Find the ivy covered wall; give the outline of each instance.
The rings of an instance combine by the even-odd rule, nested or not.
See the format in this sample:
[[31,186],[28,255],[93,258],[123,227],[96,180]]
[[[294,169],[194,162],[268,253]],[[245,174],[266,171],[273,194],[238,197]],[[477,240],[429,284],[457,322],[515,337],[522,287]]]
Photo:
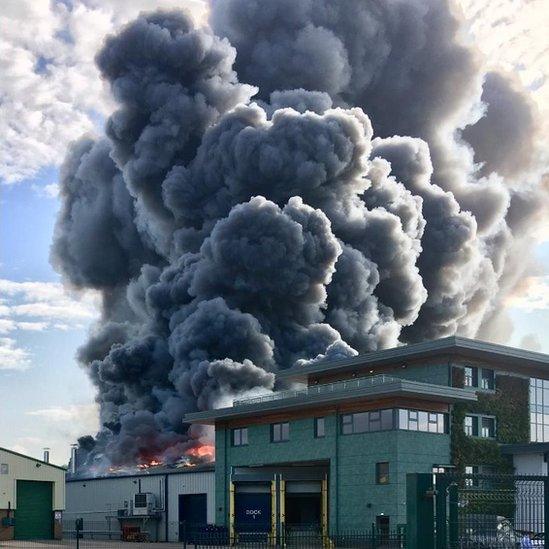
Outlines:
[[[489,465],[497,467],[498,472],[512,472],[513,468],[510,458],[501,454],[499,445],[503,443],[522,443],[529,442],[530,431],[529,414],[529,380],[525,378],[496,373],[495,382],[495,390],[488,392],[478,392],[478,402],[470,404],[456,404],[453,408],[451,428],[452,463],[463,473],[466,465]],[[464,418],[467,413],[490,415],[496,417],[496,440],[467,436],[464,431]],[[453,386],[463,387],[463,370],[459,368],[453,368],[452,373]]]

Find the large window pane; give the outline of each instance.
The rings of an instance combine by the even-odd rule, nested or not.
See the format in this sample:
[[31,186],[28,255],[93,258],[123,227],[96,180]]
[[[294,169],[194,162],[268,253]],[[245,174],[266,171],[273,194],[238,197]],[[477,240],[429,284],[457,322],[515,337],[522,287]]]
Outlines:
[[278,423],[271,426],[271,436],[272,442],[276,442],[287,441],[289,440],[289,423]]
[[495,380],[494,371],[489,369],[482,369],[481,374],[481,388],[490,390],[494,389],[495,385]]
[[478,371],[476,367],[464,367],[464,387],[478,387]]
[[398,421],[399,427],[399,429],[407,430],[408,428],[408,410],[404,409],[399,409],[398,411],[399,417]]
[[471,436],[475,435],[474,434],[474,429],[473,429],[475,418],[472,416],[465,416],[464,422],[464,426],[465,434]]
[[345,434],[352,434],[353,432],[353,416],[351,415],[344,415],[341,420],[342,422],[342,433]]
[[354,414],[353,429],[353,433],[363,433],[368,431],[368,412],[358,413]]
[[369,413],[369,430],[372,431],[379,431],[381,428],[381,418],[380,411],[374,411]]
[[408,417],[408,426],[409,430],[417,431],[418,429],[418,412],[414,410],[409,410]]
[[420,411],[418,414],[418,430],[420,431],[427,432],[428,430],[428,414],[429,413]]
[[393,412],[392,408],[387,410],[382,410],[381,413],[381,429],[384,430],[389,430],[393,429]]
[[317,438],[321,438],[325,437],[325,417],[315,418],[315,437]]
[[483,417],[481,419],[481,436],[485,438],[495,438],[495,418]]
[[439,432],[438,427],[438,414],[434,413],[430,413],[429,416],[429,424],[428,428],[429,432],[435,432],[433,433]]

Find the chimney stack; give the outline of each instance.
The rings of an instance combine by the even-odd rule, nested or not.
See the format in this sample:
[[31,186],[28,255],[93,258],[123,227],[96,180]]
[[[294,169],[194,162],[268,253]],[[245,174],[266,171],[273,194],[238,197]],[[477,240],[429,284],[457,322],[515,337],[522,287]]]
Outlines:
[[77,468],[77,451],[78,445],[74,444],[72,445],[71,446],[71,455],[69,467],[70,472],[72,475],[76,474]]
[[43,460],[45,463],[49,463],[50,457],[50,449],[48,448],[44,448],[43,453]]

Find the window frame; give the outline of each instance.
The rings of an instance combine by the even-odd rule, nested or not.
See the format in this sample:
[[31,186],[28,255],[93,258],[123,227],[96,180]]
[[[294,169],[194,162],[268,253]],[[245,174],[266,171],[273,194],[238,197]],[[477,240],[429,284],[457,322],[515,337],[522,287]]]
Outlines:
[[[290,422],[279,422],[271,424],[271,443],[277,443],[288,442],[290,439]],[[287,435],[285,438],[284,433],[284,426],[287,426]],[[275,436],[277,429],[279,432],[278,436],[279,437]]]
[[[375,475],[376,485],[386,485],[390,484],[390,461],[384,461],[382,462],[376,462],[375,467]],[[382,471],[382,466],[387,468],[384,474]]]
[[[241,427],[237,428],[232,428],[231,443],[232,447],[237,447],[248,446],[249,442],[248,427]],[[242,439],[245,438],[245,441]]]
[[[478,388],[484,391],[495,391],[495,372],[493,369],[485,368],[481,368],[480,370],[479,383]],[[488,377],[485,373],[489,373]],[[487,382],[487,386],[485,386],[485,382]]]
[[[315,417],[314,420],[314,437],[317,438],[325,438],[326,436],[326,420],[325,416],[320,416],[322,417]],[[319,428],[320,424],[322,426],[320,430]]]
[[[466,436],[491,440],[497,439],[497,421],[495,416],[482,414],[466,414],[464,418],[463,428]],[[484,427],[483,422],[488,419],[492,423],[490,435],[484,435]],[[468,430],[467,419],[471,419],[472,425],[471,434]]]

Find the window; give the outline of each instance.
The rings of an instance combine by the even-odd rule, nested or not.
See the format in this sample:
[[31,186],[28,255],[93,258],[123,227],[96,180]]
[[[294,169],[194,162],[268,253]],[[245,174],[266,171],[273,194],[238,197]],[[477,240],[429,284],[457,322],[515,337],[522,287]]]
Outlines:
[[532,442],[549,442],[549,380],[530,378],[530,438]]
[[1,464],[0,465],[0,474],[5,475],[9,474],[9,464],[7,463],[3,463]]
[[389,430],[393,429],[394,423],[394,412],[391,408],[387,410],[382,410],[381,413],[381,430]]
[[493,390],[495,386],[495,378],[494,371],[489,369],[482,369],[481,374],[481,381],[480,388],[487,390]]
[[[490,475],[495,474],[497,470],[494,466],[488,465],[484,465],[478,466],[474,465],[465,466],[465,475]],[[474,478],[465,478],[465,486],[470,487],[480,487],[484,489],[488,489],[492,487],[493,483],[490,479],[481,479],[472,477]]]
[[400,409],[384,409],[367,412],[361,412],[352,414],[348,414],[341,416],[341,430],[342,434],[351,434],[384,431],[395,429],[444,434],[448,432],[448,427],[447,414],[441,413],[416,410]]
[[238,429],[233,429],[232,434],[233,434],[232,441],[233,446],[244,446],[248,444],[248,428],[236,428]]
[[463,369],[463,387],[478,388],[485,390],[493,390],[495,387],[495,374],[494,370],[483,368],[479,368],[471,366],[465,366]]
[[346,415],[342,416],[342,434],[352,434],[353,432],[353,415]]
[[417,431],[418,429],[418,412],[414,410],[409,410],[408,413],[408,429],[413,431]]
[[464,367],[464,387],[478,387],[478,371],[476,367]]
[[389,462],[377,462],[376,465],[376,484],[389,484]]
[[369,413],[369,430],[372,431],[380,431],[381,429],[381,412],[379,411],[374,411]]
[[[478,469],[480,469],[476,466],[465,466],[465,474],[468,475],[474,475],[478,474]],[[471,478],[466,478],[465,481],[465,486],[468,487],[473,487],[478,485],[478,483],[477,479]]]
[[390,430],[394,428],[394,409],[386,409],[367,412],[360,412],[352,414],[346,414],[341,417],[341,430],[342,434],[352,434]]
[[476,423],[476,418],[472,416],[465,416],[464,425],[465,434],[469,436],[474,436],[478,434],[478,430],[476,429],[477,421]]
[[281,442],[289,440],[289,423],[276,423],[271,426],[271,438],[272,442]]
[[465,416],[464,427],[465,434],[469,436],[479,436],[483,438],[495,438],[495,418],[490,416],[483,416],[469,415]]
[[326,432],[325,431],[325,420],[324,416],[319,418],[315,418],[315,437],[317,438],[321,438],[325,437]]
[[495,438],[495,418],[491,417],[481,417],[481,437],[486,438]]

